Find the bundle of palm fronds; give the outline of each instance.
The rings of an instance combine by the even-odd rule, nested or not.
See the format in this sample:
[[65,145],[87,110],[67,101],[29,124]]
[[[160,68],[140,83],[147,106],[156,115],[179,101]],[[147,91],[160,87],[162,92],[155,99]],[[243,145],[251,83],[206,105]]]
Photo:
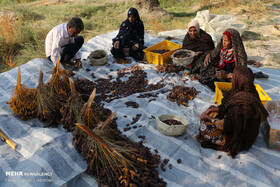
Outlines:
[[51,78],[49,82],[49,84],[50,90],[52,94],[56,94],[63,98],[66,98],[68,95],[70,91],[69,78],[71,78],[72,77],[70,72],[64,69],[60,68],[60,61],[58,57],[56,65],[51,71]]
[[78,122],[86,125],[91,129],[95,128],[100,122],[100,120],[97,114],[95,114],[99,112],[98,111],[94,111],[92,107],[91,107],[96,94],[96,90],[95,88],[90,96],[89,100],[85,103],[80,111],[81,111],[80,115],[79,115],[77,120]]
[[75,147],[85,158],[88,164],[87,172],[97,177],[100,183],[109,185],[110,186],[165,186],[166,184],[163,180],[159,178],[159,174],[156,170],[160,161],[160,155],[155,156],[150,152],[149,148],[143,146],[142,142],[135,143],[130,140],[121,134],[121,132],[116,129],[111,128],[108,124],[110,124],[116,113],[114,111],[103,124],[99,125],[92,130],[89,129],[86,125],[76,124],[79,128],[76,127],[73,133],[73,138]]
[[48,121],[50,123],[49,126],[57,126],[61,118],[60,111],[59,111],[62,105],[61,97],[59,97],[56,93],[51,91],[51,88],[49,83],[45,84],[43,82],[43,73],[40,69],[39,77],[39,81],[37,95],[37,101],[38,105],[37,110],[37,116],[40,120],[44,121]]
[[21,79],[20,68],[18,68],[18,71],[17,84],[12,93],[11,99],[6,103],[9,104],[9,108],[13,111],[14,114],[20,116],[23,120],[28,119],[36,117],[37,99],[36,101],[37,90],[33,88],[28,88],[25,86],[21,84]]
[[60,110],[61,116],[62,114],[62,118],[61,122],[63,123],[63,127],[67,130],[71,132],[73,131],[75,126],[74,123],[78,122],[77,121],[78,116],[79,116],[85,102],[83,100],[77,91],[76,91],[74,83],[70,78],[69,80],[70,82],[71,94],[68,99],[66,103]]
[[85,158],[88,164],[87,172],[95,175],[100,183],[107,184],[110,186],[115,186],[119,183],[118,180],[119,176],[121,176],[124,170],[127,171],[130,164],[132,167],[132,163],[122,155],[126,154],[130,154],[128,153],[131,152],[130,148],[122,147],[108,139],[109,138],[99,136],[98,134],[90,129],[86,125],[80,124],[76,124],[77,126],[73,132],[74,138],[74,144],[76,148]]

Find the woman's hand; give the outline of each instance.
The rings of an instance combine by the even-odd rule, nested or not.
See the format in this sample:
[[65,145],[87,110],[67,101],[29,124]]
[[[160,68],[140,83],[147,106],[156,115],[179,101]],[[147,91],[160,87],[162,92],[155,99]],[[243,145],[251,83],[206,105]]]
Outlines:
[[137,51],[139,47],[139,44],[137,43],[133,45],[132,48],[134,51]]
[[228,75],[227,73],[227,79],[231,79],[233,77],[233,73],[229,73]]
[[225,71],[221,70],[222,71],[217,71],[216,73],[216,77],[219,79],[228,79],[228,75]]
[[200,117],[201,120],[204,121],[211,121],[212,123],[213,118],[208,115],[207,112],[208,111],[206,111],[202,113]]
[[204,62],[204,67],[207,67],[208,65],[211,61],[211,57],[210,53],[206,55]]
[[199,56],[204,52],[200,51],[196,51],[198,52],[195,52],[195,56]]
[[202,113],[200,117],[201,120],[203,121],[207,121],[209,118],[209,116],[206,112],[206,111]]
[[117,49],[119,49],[119,46],[120,42],[118,41],[117,40],[114,44],[114,48]]
[[76,59],[76,65],[74,65],[78,68],[82,68],[82,64],[80,59]]

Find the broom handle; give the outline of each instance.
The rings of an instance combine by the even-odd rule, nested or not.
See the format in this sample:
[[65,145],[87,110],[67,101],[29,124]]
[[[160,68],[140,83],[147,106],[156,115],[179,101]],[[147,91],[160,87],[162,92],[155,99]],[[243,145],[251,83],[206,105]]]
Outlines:
[[15,150],[17,148],[17,144],[11,139],[0,129],[0,136],[5,139],[5,141],[11,148]]

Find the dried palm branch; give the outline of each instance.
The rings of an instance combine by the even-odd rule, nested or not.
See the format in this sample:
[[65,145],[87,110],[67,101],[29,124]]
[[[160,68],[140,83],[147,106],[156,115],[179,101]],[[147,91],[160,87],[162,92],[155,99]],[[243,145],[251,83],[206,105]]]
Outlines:
[[80,114],[81,109],[83,108],[84,102],[78,92],[76,91],[74,83],[72,79],[69,79],[70,82],[71,94],[68,99],[66,103],[60,110],[60,112],[62,116],[62,118],[61,122],[63,123],[63,127],[67,130],[71,132],[73,131],[75,126],[74,123],[78,122],[77,121],[77,119]]
[[94,89],[87,103],[84,104],[81,110],[81,114],[78,118],[78,122],[85,124],[91,129],[95,128],[100,122],[100,121],[95,111],[94,112],[91,106],[95,97],[96,91],[96,89]]
[[9,104],[9,108],[13,111],[14,114],[19,116],[23,119],[30,119],[36,117],[37,100],[36,99],[37,94],[37,90],[33,88],[28,88],[25,86],[21,84],[21,79],[20,68],[18,68],[18,72],[17,83],[16,87],[14,88],[11,95],[11,99],[6,103]]
[[60,112],[59,110],[61,107],[62,106],[60,97],[55,93],[52,92],[49,84],[44,85],[43,80],[43,73],[41,69],[39,75],[39,80],[37,96],[37,101],[38,105],[37,110],[37,116],[40,120],[44,121],[48,121],[50,124],[47,126],[57,126],[61,118]]

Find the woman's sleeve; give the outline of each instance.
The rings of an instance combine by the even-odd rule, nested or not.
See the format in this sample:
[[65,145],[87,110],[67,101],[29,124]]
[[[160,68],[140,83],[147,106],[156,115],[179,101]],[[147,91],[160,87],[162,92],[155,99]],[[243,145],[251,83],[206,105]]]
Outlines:
[[209,34],[205,33],[204,46],[205,44],[204,51],[205,52],[211,50],[213,50],[215,47],[214,43],[211,36]]
[[187,39],[187,34],[186,34],[183,41],[182,49],[187,49],[187,41],[186,43]]
[[123,28],[124,30],[125,25],[124,21],[120,26],[120,27],[119,31],[116,37],[112,39],[113,43],[113,45],[116,41],[120,41],[121,39],[121,35]]
[[145,24],[141,23],[138,31],[137,34],[134,44],[138,43],[139,44],[144,45],[144,36],[145,32],[144,29],[144,25]]
[[216,48],[211,51],[210,50],[211,60],[211,64],[215,65],[213,64],[217,62],[217,60],[215,59],[219,59],[220,49],[221,51],[221,44],[222,46],[221,42],[222,44],[221,40],[216,47]]

